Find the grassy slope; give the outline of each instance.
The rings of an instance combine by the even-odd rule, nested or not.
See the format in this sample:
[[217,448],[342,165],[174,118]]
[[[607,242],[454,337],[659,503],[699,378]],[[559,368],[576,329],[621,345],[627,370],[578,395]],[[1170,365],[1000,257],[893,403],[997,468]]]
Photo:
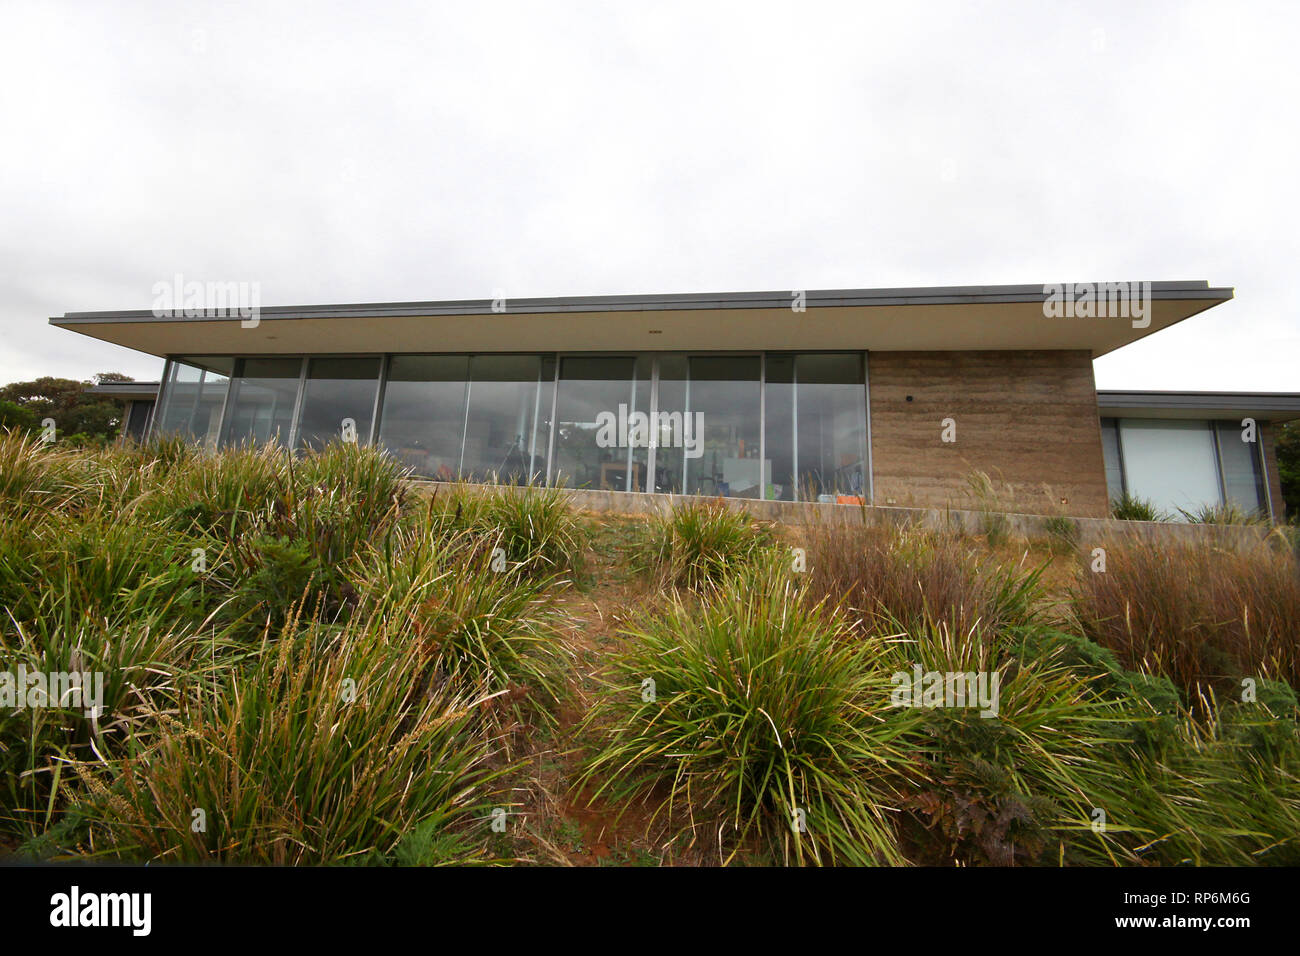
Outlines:
[[[52,812],[113,782],[114,800],[88,800],[93,834],[110,833],[127,858],[263,861],[268,847],[294,861],[453,862],[464,857],[556,865],[779,863],[791,805],[816,811],[818,841],[831,834],[843,808],[901,805],[899,843],[876,862],[969,860],[1040,859],[1044,821],[1076,827],[1094,798],[1128,823],[1127,862],[1241,861],[1274,838],[1291,857],[1300,814],[1294,717],[1268,722],[1227,699],[1241,675],[1259,675],[1277,713],[1295,713],[1261,678],[1295,676],[1296,579],[1289,550],[1247,557],[1212,549],[1114,547],[1110,571],[1079,588],[1080,552],[1059,542],[815,528],[754,522],[711,505],[683,507],[666,523],[610,514],[571,514],[560,493],[410,488],[382,457],[340,447],[292,461],[275,452],[234,451],[209,460],[180,447],[86,455],[0,440],[0,602],[8,611],[5,656],[59,670],[90,652],[112,676],[108,757],[91,759],[82,719],[53,710],[0,722],[0,752],[33,764],[7,763],[15,813],[43,856],[99,850],[73,828],[47,839]],[[985,671],[1010,662],[1006,719],[989,725],[960,712],[881,716],[883,695],[843,675],[885,676],[918,656],[941,671]],[[315,727],[334,726],[343,714],[337,687],[359,667],[377,680],[375,706],[349,712],[352,740],[383,740],[414,725],[449,756],[394,768],[358,749],[368,790]],[[1224,706],[1200,706],[1204,726],[1183,726],[1168,699],[1179,695],[1135,672],[1171,633],[1156,669],[1175,676],[1189,704],[1208,675]],[[222,813],[220,846],[174,833],[197,791]],[[893,733],[904,734],[908,768],[893,765],[898,789],[874,792],[873,762],[892,752]],[[856,642],[824,643],[844,625],[878,635],[871,658],[835,665]],[[773,538],[810,556],[792,603],[784,558],[758,545]],[[1079,639],[1060,644],[1051,628],[1074,612],[1101,646]],[[1119,843],[1083,836],[1069,862],[1092,863]],[[1081,679],[1132,710],[1081,708]],[[446,791],[433,768],[460,755],[465,785]],[[625,692],[651,673],[661,683],[663,708]],[[452,723],[456,691],[477,701],[465,735]],[[779,569],[779,581],[736,574],[756,555]],[[821,599],[837,607],[836,622],[799,625]],[[684,779],[698,788],[667,817],[659,813]],[[487,832],[486,809],[509,808],[505,833]],[[738,825],[741,802],[763,820],[760,834]],[[398,823],[375,831],[377,795]],[[956,850],[973,822],[992,836]],[[628,804],[594,792],[605,786],[637,796]],[[295,664],[279,681],[271,648]],[[196,573],[189,560],[195,544],[212,566]],[[734,793],[735,814],[718,812],[721,793]],[[228,731],[238,753],[217,742]]]
[[[599,866],[634,865],[708,865],[718,863],[717,849],[686,846],[681,829],[661,821],[651,822],[651,807],[635,806],[622,812],[608,800],[573,792],[584,741],[578,730],[596,680],[610,654],[621,646],[620,629],[641,623],[647,608],[663,596],[652,577],[632,571],[625,558],[645,517],[586,512],[582,517],[590,532],[583,564],[584,571],[561,603],[570,620],[563,637],[579,661],[570,680],[571,699],[561,710],[558,729],[531,728],[529,745],[530,765],[514,785],[523,789],[523,818],[500,848],[517,859],[548,865]],[[1066,587],[1072,579],[1076,557],[1044,541],[1020,546],[1006,542],[988,549],[997,561],[1047,567],[1043,578],[1054,601],[1064,604]],[[804,543],[804,530],[793,525],[775,528],[782,541],[793,547]],[[764,862],[762,851],[754,848],[750,860]]]

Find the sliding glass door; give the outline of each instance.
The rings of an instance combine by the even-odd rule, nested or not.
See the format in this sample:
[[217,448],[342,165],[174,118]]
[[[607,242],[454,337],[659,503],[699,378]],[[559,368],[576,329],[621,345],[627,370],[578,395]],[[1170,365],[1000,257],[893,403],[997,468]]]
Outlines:
[[[654,450],[654,492],[680,494],[685,492],[687,459],[683,445],[689,386],[688,358],[677,353],[656,357],[657,371],[656,405],[652,431],[652,440],[656,446]],[[674,425],[680,438],[674,442]]]
[[845,496],[856,498],[864,496],[866,445],[865,398],[861,355],[851,354],[801,354],[796,357],[796,424],[794,437],[797,455],[796,482],[801,500],[838,500]]

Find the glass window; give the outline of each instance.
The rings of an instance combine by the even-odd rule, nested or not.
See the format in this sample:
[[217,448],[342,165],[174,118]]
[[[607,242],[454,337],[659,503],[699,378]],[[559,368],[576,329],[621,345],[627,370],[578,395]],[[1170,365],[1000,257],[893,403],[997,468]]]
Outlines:
[[453,481],[459,473],[464,431],[469,358],[463,355],[398,355],[392,357],[385,387],[380,424],[380,442],[388,451],[421,476]]
[[150,418],[154,408],[154,401],[146,400],[135,400],[130,402],[126,420],[123,426],[125,436],[137,441],[142,441],[147,433]]
[[523,483],[529,480],[543,481],[546,473],[544,445],[538,442],[538,423],[544,420],[540,413],[542,360],[540,356],[480,355],[471,359],[469,392],[461,475],[468,480],[480,482],[494,481]]
[[639,438],[629,449],[629,459],[628,490],[636,492],[646,492],[648,480],[650,434],[654,424],[651,413],[653,358],[643,354],[636,361],[632,394],[631,415],[642,416],[647,427],[645,436],[629,436]]
[[1119,434],[1116,420],[1112,418],[1101,419],[1101,434],[1105,473],[1109,499],[1114,501],[1122,498],[1124,493],[1123,473],[1119,441]]
[[1193,511],[1207,505],[1219,505],[1221,500],[1213,432],[1205,421],[1119,419],[1127,488],[1131,494],[1151,501],[1160,509],[1175,515],[1179,509]]
[[775,500],[818,500],[834,502],[841,496],[866,497],[866,404],[861,354],[846,353],[809,353],[801,354],[769,354],[766,359],[766,454],[772,463],[772,476],[766,493]]
[[796,470],[794,433],[795,369],[795,355],[787,353],[774,353],[767,356],[765,362],[765,448],[767,457],[772,461],[772,484],[768,491],[769,499],[789,501],[796,500]]
[[635,377],[637,361],[631,357],[578,357],[562,357],[556,404],[556,430],[552,479],[554,484],[569,487],[627,490],[630,484],[637,490],[644,485],[645,463],[633,459],[633,445],[639,443],[643,452],[648,448],[649,435],[648,400],[640,410],[645,421],[637,423]]
[[381,360],[376,357],[361,358],[312,358],[309,363],[298,429],[297,445],[301,448],[320,448],[332,440],[346,439],[349,432],[357,444],[367,444],[369,440]]
[[841,496],[865,497],[865,472],[866,440],[865,400],[861,355],[851,354],[800,354],[795,359],[797,483],[800,497],[809,500],[836,500]]
[[684,424],[684,417],[687,406],[688,376],[688,361],[683,355],[665,355],[658,358],[658,401],[652,429],[651,441],[656,446],[654,488],[655,492],[681,494],[685,486],[685,455],[680,441],[674,443],[674,426],[680,437]]
[[189,440],[215,444],[234,363],[232,359],[219,357],[187,357],[173,361],[161,397],[161,409],[157,416],[157,433],[163,435],[179,435]]
[[1255,442],[1243,441],[1244,432],[1239,421],[1221,421],[1214,424],[1217,429],[1224,486],[1228,502],[1248,511],[1267,512],[1267,503],[1260,460],[1257,429]]
[[770,460],[759,461],[760,398],[760,358],[756,356],[690,356],[686,415],[680,440],[685,456],[686,492],[690,494],[758,498],[771,478]]
[[252,358],[240,360],[238,374],[233,383],[228,425],[225,431],[225,443],[230,444],[289,443],[301,374],[302,360],[298,358]]
[[552,414],[556,387],[557,359],[552,355],[543,355],[541,359],[541,371],[537,403],[537,419],[529,446],[529,453],[534,481],[545,482],[550,472],[548,465],[550,451]]

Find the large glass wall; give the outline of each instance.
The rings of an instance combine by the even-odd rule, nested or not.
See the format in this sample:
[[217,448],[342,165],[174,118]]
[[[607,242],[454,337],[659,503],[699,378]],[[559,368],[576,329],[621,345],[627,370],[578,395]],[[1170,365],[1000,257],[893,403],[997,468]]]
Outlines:
[[574,487],[791,500],[867,496],[866,406],[861,353],[776,353],[747,355],[646,353],[635,355],[398,355],[383,357],[267,357],[172,361],[157,427],[213,442],[219,429],[224,443],[279,441],[303,449],[318,448],[337,438],[365,443],[374,432],[380,444],[417,475],[445,480],[545,482]]
[[765,453],[772,462],[772,482],[768,496],[775,500],[793,501],[796,497],[795,414],[795,355],[787,353],[776,355],[769,355],[765,364]]
[[134,400],[130,402],[126,420],[123,426],[124,434],[129,438],[139,442],[145,437],[154,408],[155,402],[147,400]]
[[801,354],[796,359],[797,426],[796,430],[798,487],[801,497],[811,500],[827,500],[847,495],[860,498],[865,496],[866,450],[865,391],[861,356],[852,354]]
[[[653,489],[663,492],[766,498],[865,496],[866,414],[861,354],[811,353],[797,355],[776,353],[765,356],[692,355],[567,357],[560,362],[554,480],[570,486],[642,491],[653,460]],[[601,422],[607,425],[607,440],[602,444]],[[766,385],[766,427],[764,421],[763,381]]]
[[161,398],[161,407],[155,417],[154,434],[175,435],[206,444],[216,444],[227,391],[235,360],[225,357],[184,357],[171,362]]
[[552,357],[532,355],[393,355],[384,388],[379,427],[379,442],[418,475],[445,480],[499,481],[508,482],[545,481],[555,366]]
[[302,358],[250,358],[239,360],[236,376],[233,380],[224,438],[225,444],[259,444],[271,442],[286,444],[290,442],[302,369]]
[[536,405],[537,413],[529,448],[532,475],[535,481],[547,482],[552,471],[550,462],[553,428],[552,416],[556,395],[556,383],[558,363],[554,356],[542,356],[540,364],[540,377]]
[[630,410],[631,414],[638,423],[643,420],[646,427],[644,436],[634,433],[628,450],[629,466],[627,491],[646,492],[649,483],[650,449],[654,426],[652,401],[653,397],[653,375],[654,359],[648,355],[640,355],[636,362]]
[[333,440],[342,439],[364,444],[369,442],[381,361],[378,357],[360,358],[310,358],[304,389],[297,435],[297,447],[319,448]]

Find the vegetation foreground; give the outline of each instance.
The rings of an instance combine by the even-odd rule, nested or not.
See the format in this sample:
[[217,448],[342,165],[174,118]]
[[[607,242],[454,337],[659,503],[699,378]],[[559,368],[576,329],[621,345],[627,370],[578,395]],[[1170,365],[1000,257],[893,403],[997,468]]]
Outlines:
[[[646,519],[580,514],[553,488],[418,488],[384,455],[343,444],[297,458],[271,448],[205,453],[175,441],[95,450],[65,448],[0,431],[0,853],[16,858],[288,864],[1300,865],[1300,577],[1294,544],[1278,531],[1249,552],[1131,540],[1012,542],[913,529],[877,530],[860,521],[772,527],[715,503],[684,504],[670,515]],[[80,697],[51,675],[85,675]]]

